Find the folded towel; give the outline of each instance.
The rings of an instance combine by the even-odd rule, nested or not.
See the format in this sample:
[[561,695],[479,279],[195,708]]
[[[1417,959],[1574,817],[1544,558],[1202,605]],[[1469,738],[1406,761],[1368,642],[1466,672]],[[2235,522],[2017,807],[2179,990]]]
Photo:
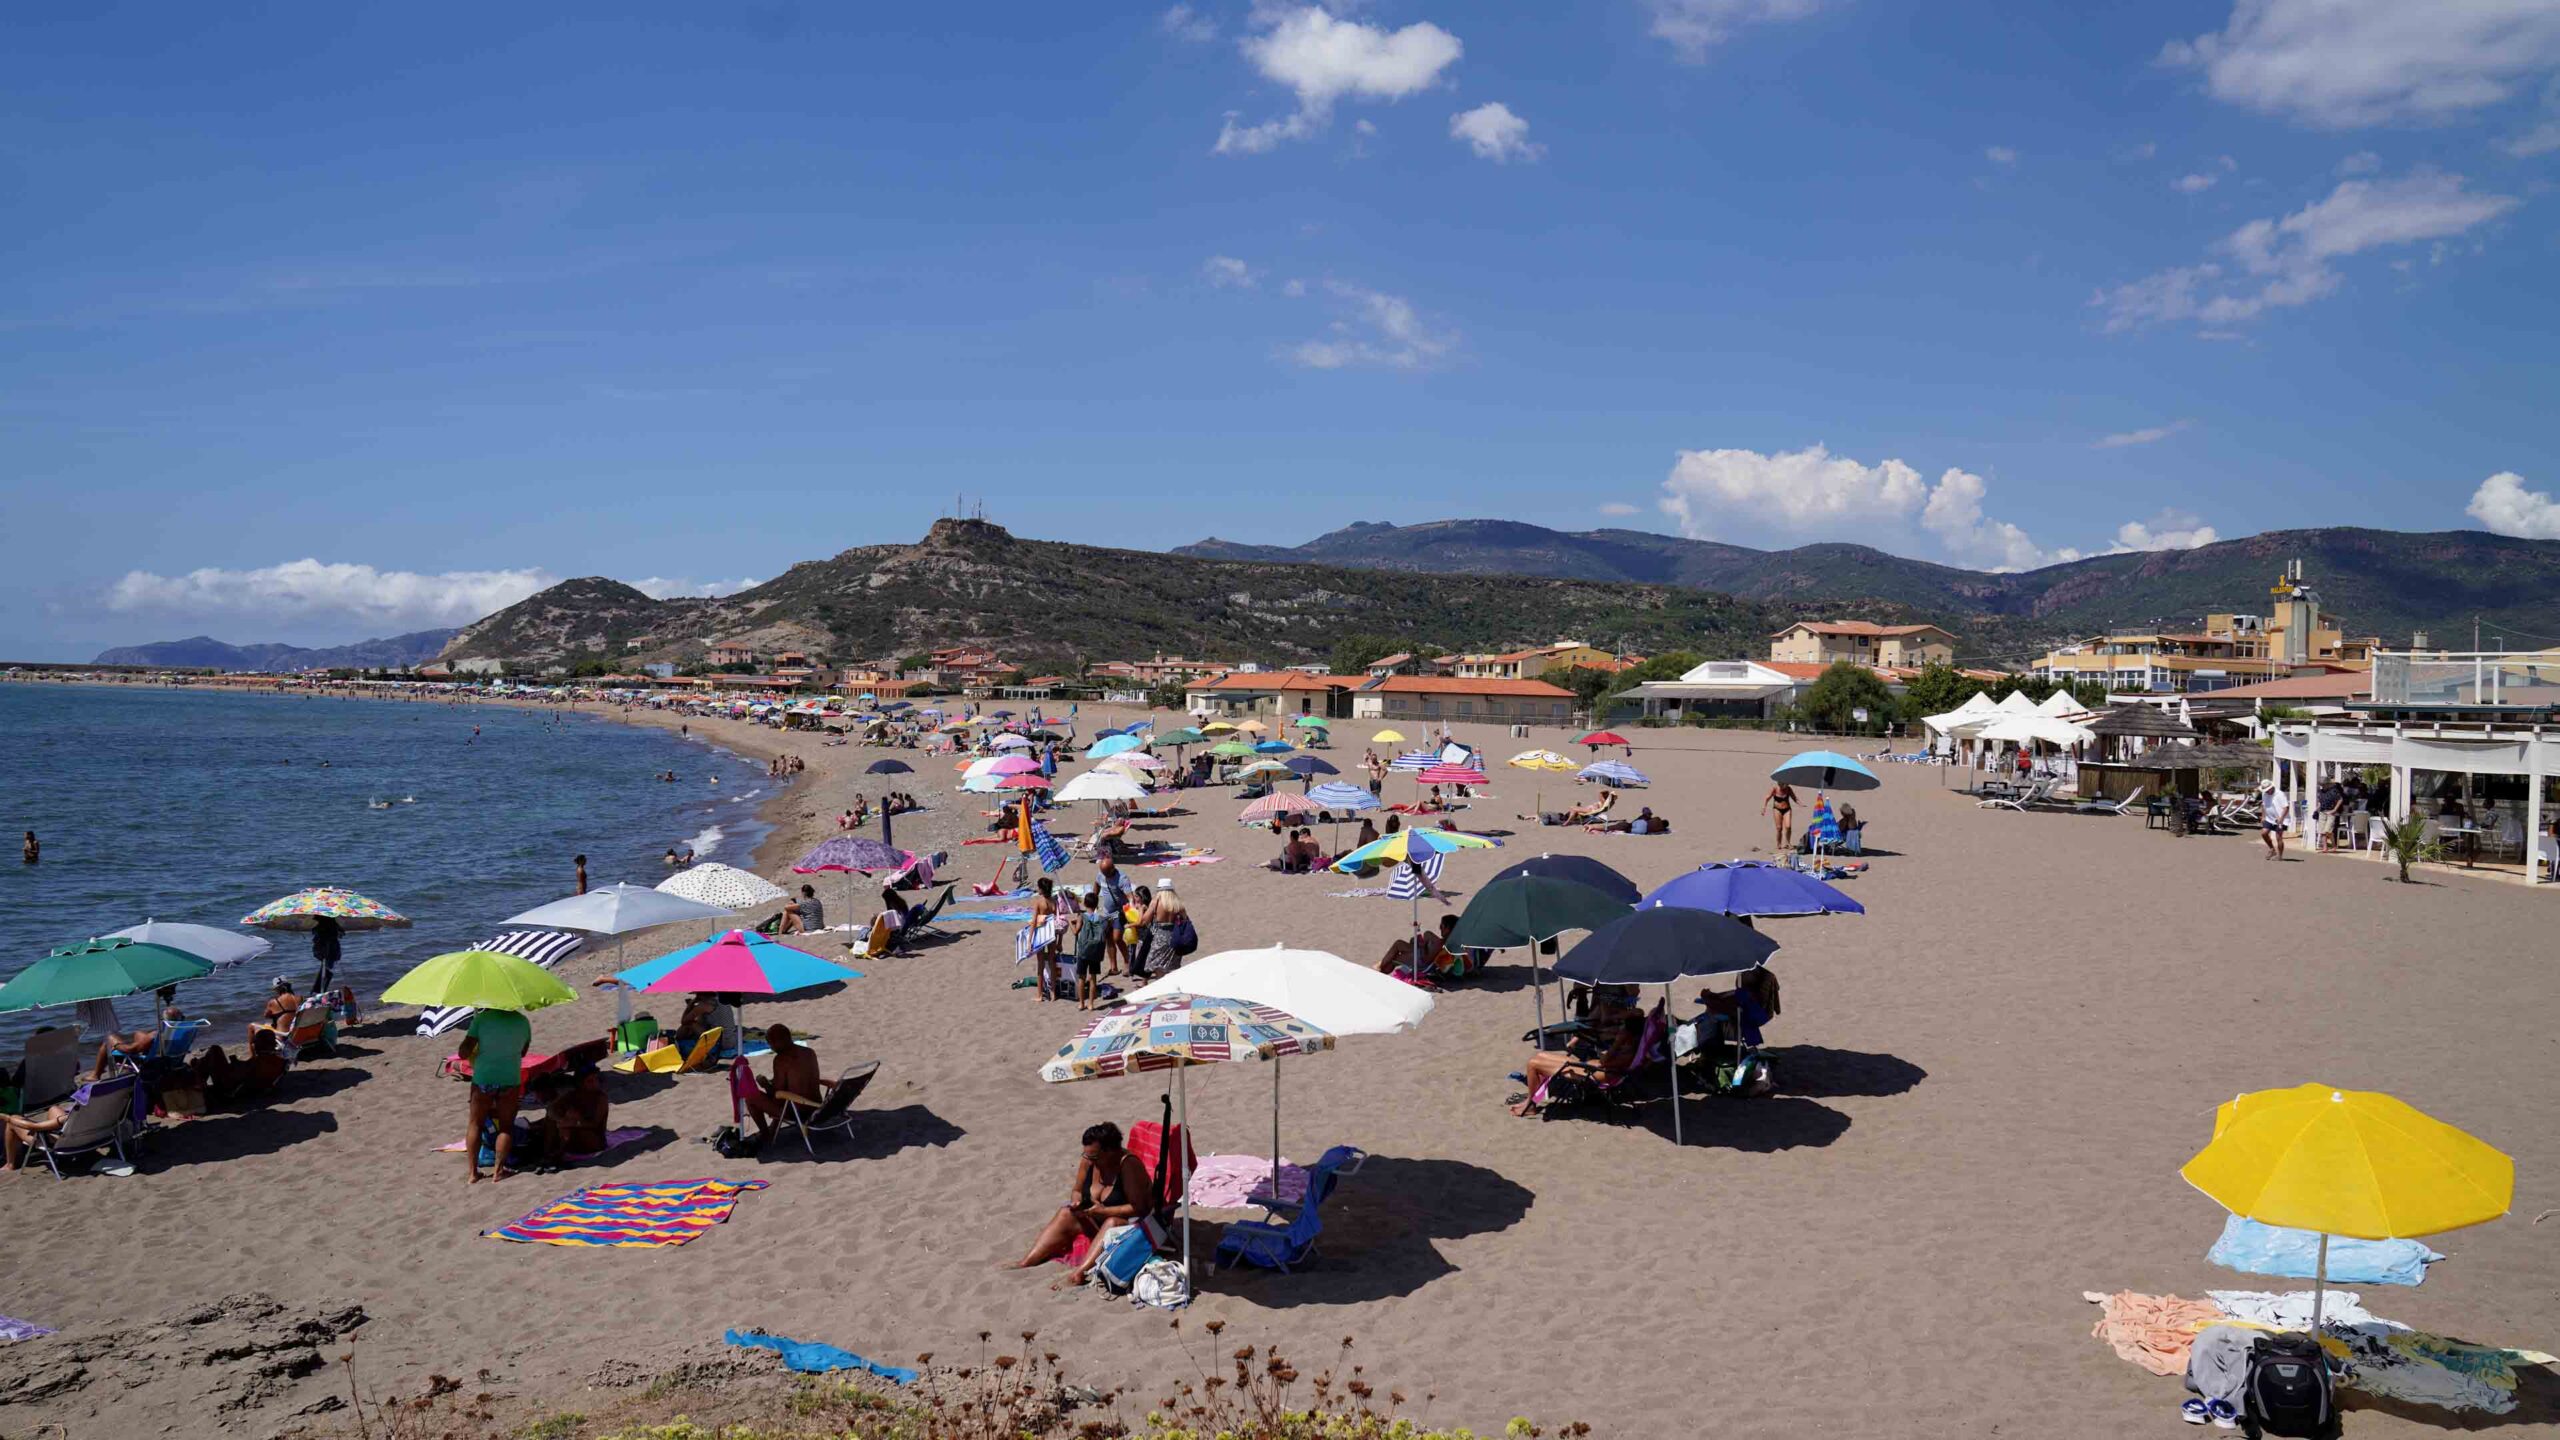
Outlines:
[[[2315,1232],[2270,1226],[2232,1214],[2205,1258],[2212,1263],[2248,1273],[2295,1278],[2315,1278],[2320,1238]],[[2416,1240],[2398,1239],[2377,1241],[2330,1237],[2326,1274],[2329,1283],[2373,1283],[2415,1286],[2424,1282],[2428,1266],[2447,1257]]]

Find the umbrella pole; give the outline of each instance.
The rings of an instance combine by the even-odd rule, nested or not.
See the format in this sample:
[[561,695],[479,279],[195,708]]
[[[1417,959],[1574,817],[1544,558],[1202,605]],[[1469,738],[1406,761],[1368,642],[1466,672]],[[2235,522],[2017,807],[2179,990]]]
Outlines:
[[1671,1038],[1669,1003],[1672,987],[1668,983],[1664,987],[1663,1009],[1666,1027],[1664,1041],[1670,1085],[1670,1097],[1674,1123],[1676,1146],[1685,1147],[1682,1119],[1682,1099],[1678,1079],[1676,1046]]
[[1273,1080],[1273,1139],[1271,1181],[1271,1192],[1275,1201],[1280,1199],[1280,1169],[1281,1165],[1280,1144],[1280,1057],[1275,1056],[1272,1062]]
[[1191,1145],[1187,1121],[1187,1065],[1176,1065],[1178,1136],[1174,1149],[1173,1161],[1183,1185],[1181,1205],[1183,1234],[1182,1246],[1183,1264],[1187,1291],[1194,1286],[1191,1222],[1192,1203],[1190,1167],[1184,1162]]
[[2315,1282],[2314,1303],[2309,1331],[2315,1338],[2318,1334],[2325,1295],[2325,1278],[2326,1258],[2329,1247],[2329,1235],[2325,1231],[2320,1235],[2315,1270]]

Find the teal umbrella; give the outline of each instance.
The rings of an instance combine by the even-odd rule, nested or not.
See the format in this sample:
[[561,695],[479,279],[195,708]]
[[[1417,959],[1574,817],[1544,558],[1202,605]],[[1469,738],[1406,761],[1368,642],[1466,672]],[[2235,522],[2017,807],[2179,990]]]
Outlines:
[[54,950],[0,986],[0,1013],[118,998],[213,973],[213,965],[169,946],[114,937]]

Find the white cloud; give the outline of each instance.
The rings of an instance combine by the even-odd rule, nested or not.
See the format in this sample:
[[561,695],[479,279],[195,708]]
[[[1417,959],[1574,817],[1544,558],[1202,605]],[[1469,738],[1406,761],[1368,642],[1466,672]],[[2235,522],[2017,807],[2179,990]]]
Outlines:
[[2382,165],[2381,157],[2375,152],[2368,150],[2353,153],[2342,159],[2336,167],[2336,173],[2342,176],[2362,175],[2378,172]]
[[2214,528],[2201,522],[2201,518],[2189,512],[2164,510],[2147,522],[2128,522],[2119,527],[2110,553],[2193,549],[2216,543],[2220,538]]
[[1452,115],[1449,127],[1451,138],[1466,142],[1478,157],[1507,164],[1513,160],[1534,161],[1544,154],[1544,146],[1528,140],[1529,123],[1500,102],[1489,103]]
[[1309,138],[1325,129],[1336,102],[1344,97],[1394,101],[1432,87],[1463,52],[1457,37],[1425,21],[1392,30],[1336,16],[1317,5],[1257,9],[1253,22],[1257,29],[1239,44],[1245,56],[1262,76],[1292,89],[1299,107],[1288,117],[1245,125],[1236,111],[1226,114],[1214,151],[1221,154],[1264,153],[1285,141]]
[[2331,262],[2372,250],[2454,237],[2506,214],[2519,203],[2514,197],[2467,191],[2461,175],[2418,172],[2394,180],[2344,180],[2327,197],[2281,219],[2257,219],[2237,229],[2212,247],[2223,258],[2177,268],[2098,292],[2091,303],[2105,312],[2104,329],[2114,332],[2155,324],[2193,321],[2220,330],[2274,308],[2303,305],[2337,291],[2345,279]]
[[1379,368],[1414,370],[1428,369],[1455,354],[1457,335],[1428,323],[1406,298],[1328,279],[1323,288],[1341,311],[1324,338],[1307,340],[1289,348],[1284,355],[1295,364],[1314,369]]
[[1710,50],[1746,25],[1797,20],[1817,12],[1823,0],[1645,0],[1651,17],[1650,34],[1669,43],[1678,57],[1688,63],[1702,63]]
[[2560,119],[2549,119],[2500,143],[2500,148],[2514,158],[2532,158],[2560,150]]
[[1984,152],[1985,158],[1994,164],[2004,167],[2014,166],[2019,161],[2019,152],[2013,147],[1995,145],[1987,147]]
[[2220,31],[2169,43],[2159,57],[2163,64],[2202,71],[2210,93],[2223,100],[2329,127],[2366,125],[2401,119],[2443,117],[2488,106],[2508,98],[2517,84],[2560,65],[2560,8],[2545,0],[2462,0],[2458,3],[2428,3],[2424,0],[2236,0],[2228,24]]
[[2184,175],[2172,182],[2172,187],[2182,193],[2195,194],[2209,189],[2219,182],[2219,176],[2208,172],[2197,172]]
[[2078,556],[2076,551],[2044,551],[2016,526],[1985,517],[1981,506],[1987,487],[1981,477],[1950,467],[1934,487],[1909,465],[1892,458],[1872,466],[1834,455],[1818,444],[1799,451],[1767,454],[1746,450],[1682,451],[1662,488],[1661,508],[1688,535],[1703,538],[1772,535],[1785,539],[1852,539],[1906,552],[1932,540],[1954,562],[2000,569],[2024,569]]
[[2166,424],[2106,435],[2093,443],[2093,448],[2122,448],[2156,443],[2187,428],[2191,422],[2182,419]]
[[1303,298],[1308,292],[1307,282],[1299,278],[1291,278],[1282,284],[1281,293],[1290,298]]
[[1640,513],[1640,507],[1626,502],[1606,502],[1597,507],[1600,515],[1616,518],[1630,517]]
[[1164,11],[1159,18],[1160,28],[1167,36],[1190,43],[1205,43],[1217,39],[1218,29],[1214,20],[1187,4],[1176,4]]
[[121,612],[160,612],[202,616],[243,616],[282,621],[318,617],[351,617],[376,625],[413,629],[465,623],[503,608],[555,583],[558,578],[540,569],[427,573],[379,570],[370,565],[303,559],[250,570],[203,568],[172,576],[135,569],[122,577],[105,594],[107,608]]
[[695,581],[688,579],[653,576],[629,582],[633,587],[656,599],[687,597],[716,597],[730,595],[763,583],[760,578],[744,577],[732,580]]
[[1235,288],[1252,289],[1258,286],[1261,274],[1244,261],[1231,256],[1215,255],[1205,260],[1202,265],[1202,273],[1212,288]]
[[2500,472],[2485,479],[2476,490],[2466,508],[2466,513],[2494,533],[2525,538],[2560,539],[2560,505],[2549,493],[2525,489],[2523,478],[2514,472]]

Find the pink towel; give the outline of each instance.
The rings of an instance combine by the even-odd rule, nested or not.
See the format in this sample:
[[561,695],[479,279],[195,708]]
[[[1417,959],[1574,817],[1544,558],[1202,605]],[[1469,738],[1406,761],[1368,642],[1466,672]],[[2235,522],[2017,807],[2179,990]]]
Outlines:
[[[1258,1202],[1251,1198],[1257,1190],[1266,1188],[1272,1167],[1268,1156],[1213,1154],[1201,1157],[1192,1177],[1192,1194],[1195,1205],[1205,1208],[1243,1208]],[[1306,1194],[1307,1176],[1305,1169],[1282,1159],[1278,1199],[1285,1201],[1297,1201]]]

